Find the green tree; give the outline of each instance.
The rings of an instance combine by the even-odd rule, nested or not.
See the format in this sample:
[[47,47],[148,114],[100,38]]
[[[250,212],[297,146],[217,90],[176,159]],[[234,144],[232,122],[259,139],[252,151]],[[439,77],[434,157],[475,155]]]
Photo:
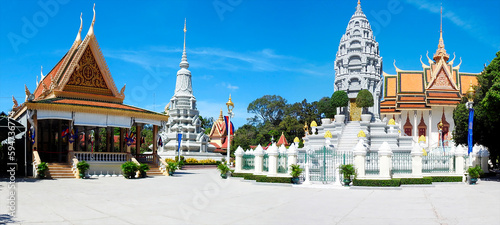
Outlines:
[[256,114],[256,116],[252,118],[249,118],[249,121],[256,123],[264,123],[268,121],[275,125],[279,125],[284,115],[287,101],[279,95],[266,95],[262,97],[255,100],[251,102],[247,108],[247,112]]
[[372,107],[374,104],[373,95],[367,90],[362,90],[360,91],[359,91],[357,96],[356,99],[356,105],[363,108],[363,113],[366,113],[368,107]]
[[[498,168],[498,161],[500,153],[500,145],[498,145],[497,136],[500,125],[500,118],[498,114],[500,107],[500,52],[497,52],[495,57],[492,61],[482,72],[477,78],[478,80],[478,86],[474,87],[476,93],[474,97],[474,103],[473,107],[475,111],[473,125],[473,143],[477,143],[487,147],[490,152],[490,158],[496,168]],[[463,98],[461,102],[456,108],[453,115],[455,126],[453,133],[454,140],[457,145],[462,144],[467,145],[468,119],[468,114],[469,112],[465,105],[467,99]]]
[[318,112],[326,118],[333,118],[336,114],[336,108],[332,103],[332,99],[328,97],[323,97],[318,103]]
[[331,97],[331,103],[335,108],[342,107],[347,107],[349,103],[349,99],[347,93],[344,91],[338,90],[333,93]]
[[201,121],[201,128],[203,128],[205,134],[210,134],[213,124],[214,119],[213,118],[213,117],[206,117],[199,116],[199,120]]
[[245,150],[250,148],[250,145],[255,145],[258,132],[256,127],[250,124],[245,124],[236,130],[235,134],[232,140],[231,147],[231,151],[235,150],[238,146],[241,146]]

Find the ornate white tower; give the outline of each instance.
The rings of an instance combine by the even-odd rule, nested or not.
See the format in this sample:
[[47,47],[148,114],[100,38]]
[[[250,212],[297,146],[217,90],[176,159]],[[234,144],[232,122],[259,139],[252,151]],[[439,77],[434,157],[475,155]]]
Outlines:
[[382,59],[379,52],[379,45],[376,41],[369,23],[366,16],[362,11],[359,0],[356,9],[349,22],[345,32],[340,41],[335,61],[335,72],[334,91],[342,90],[347,92],[348,96],[351,100],[349,107],[350,120],[359,120],[360,109],[356,107],[354,101],[359,91],[363,89],[369,90],[372,94],[374,98],[374,106],[369,108],[368,111],[373,114],[375,118],[379,118],[380,111],[381,89],[382,84],[381,80],[382,68]]
[[177,73],[176,85],[175,92],[165,110],[168,111],[170,117],[166,125],[165,130],[162,135],[165,139],[165,145],[164,149],[168,151],[176,151],[178,147],[177,135],[182,133],[181,150],[191,152],[211,152],[216,149],[214,146],[209,144],[209,137],[204,134],[204,129],[201,128],[201,122],[199,119],[199,112],[196,107],[196,99],[193,94],[191,76],[191,72],[188,70],[189,64],[187,60],[186,49],[186,22],[184,28],[184,43],[182,59],[179,65],[181,69]]

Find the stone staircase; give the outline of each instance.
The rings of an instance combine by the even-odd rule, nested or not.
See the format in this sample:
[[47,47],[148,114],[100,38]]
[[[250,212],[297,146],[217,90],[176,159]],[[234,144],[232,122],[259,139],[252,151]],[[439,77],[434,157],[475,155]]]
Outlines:
[[340,138],[338,147],[338,151],[353,151],[354,148],[358,141],[357,135],[361,129],[360,126],[360,122],[358,121],[348,121],[342,132],[341,138]]
[[75,178],[75,175],[74,175],[72,170],[71,169],[72,166],[66,163],[48,163],[48,172],[47,177],[50,178],[54,179],[65,178]]
[[147,176],[164,176],[164,175],[156,164],[152,163],[147,163],[148,166],[149,164],[150,170],[146,172]]

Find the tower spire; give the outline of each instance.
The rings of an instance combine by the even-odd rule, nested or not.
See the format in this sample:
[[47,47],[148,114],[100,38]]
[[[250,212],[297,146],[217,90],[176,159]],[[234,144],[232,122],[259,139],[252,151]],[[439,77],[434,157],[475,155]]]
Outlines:
[[189,67],[189,63],[187,62],[186,47],[186,31],[187,33],[186,24],[186,19],[185,17],[184,30],[183,28],[184,34],[184,38],[183,53],[181,62],[179,66],[182,68],[188,69],[187,68]]
[[441,4],[440,15],[440,36],[437,50],[433,57],[435,61],[437,61],[441,58],[442,58],[446,61],[448,61],[449,57],[449,56],[446,52],[443,37],[442,25],[443,9]]

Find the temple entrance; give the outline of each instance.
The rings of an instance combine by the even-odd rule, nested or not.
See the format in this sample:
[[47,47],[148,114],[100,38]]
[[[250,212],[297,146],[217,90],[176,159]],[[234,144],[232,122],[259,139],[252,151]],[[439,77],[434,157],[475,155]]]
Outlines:
[[35,135],[38,139],[38,152],[43,162],[67,162],[68,146],[68,140],[67,136],[61,135],[65,129],[69,127],[69,121],[66,120],[49,119],[45,120],[38,120],[38,134]]
[[355,99],[350,99],[350,106],[349,110],[350,120],[353,121],[360,121],[361,117],[361,110],[363,110],[359,107],[357,107]]

